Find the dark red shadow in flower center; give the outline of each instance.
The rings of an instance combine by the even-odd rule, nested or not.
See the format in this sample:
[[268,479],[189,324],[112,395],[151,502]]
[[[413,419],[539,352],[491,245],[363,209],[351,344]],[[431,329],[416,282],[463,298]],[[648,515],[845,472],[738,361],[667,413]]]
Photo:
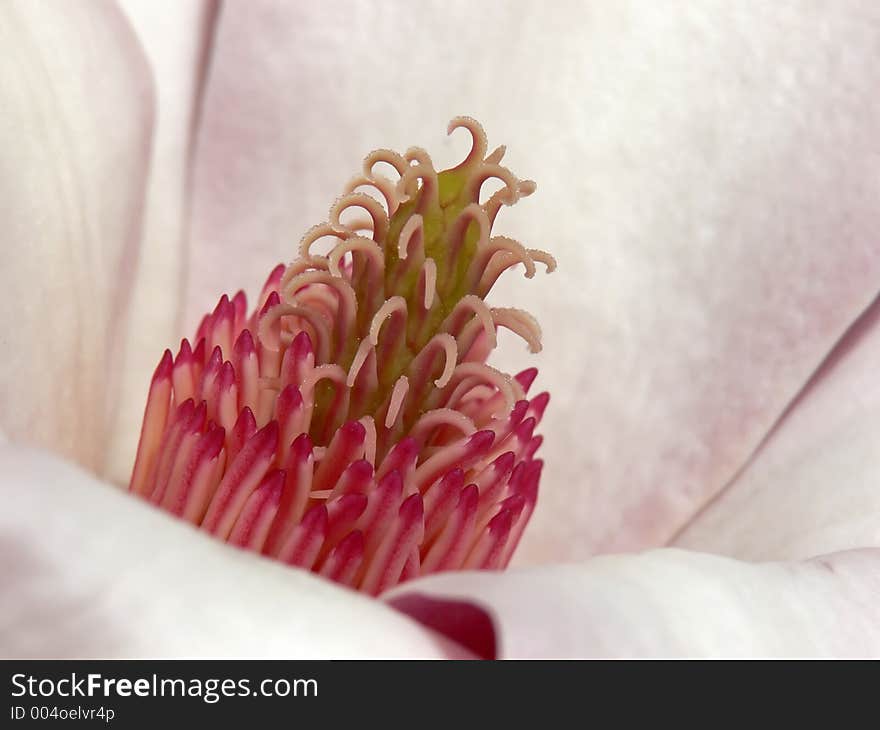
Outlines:
[[471,603],[450,599],[441,599],[417,593],[411,593],[396,597],[388,601],[391,606],[421,623],[455,641],[475,654],[478,658],[492,660],[497,658],[495,629],[488,613],[483,609]]

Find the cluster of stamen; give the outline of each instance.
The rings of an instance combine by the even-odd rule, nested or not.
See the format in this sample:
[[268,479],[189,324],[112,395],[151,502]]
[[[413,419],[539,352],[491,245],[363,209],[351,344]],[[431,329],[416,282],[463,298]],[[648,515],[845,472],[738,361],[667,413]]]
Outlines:
[[[223,540],[375,595],[418,575],[453,569],[500,569],[507,565],[535,506],[542,462],[534,458],[542,438],[533,433],[550,398],[545,392],[528,400],[527,392],[538,371],[529,369],[512,378],[486,365],[500,326],[519,334],[533,352],[540,349],[540,328],[530,315],[517,309],[487,307],[483,299],[503,271],[521,264],[530,278],[538,262],[553,270],[553,257],[506,237],[490,235],[498,210],[533,192],[535,183],[519,180],[500,164],[503,147],[486,156],[486,135],[475,120],[458,117],[447,130],[465,127],[473,137],[470,153],[460,165],[437,174],[426,151],[412,147],[404,156],[386,149],[373,152],[329,213],[329,221],[307,232],[294,263],[273,270],[251,314],[244,293],[222,297],[214,311],[203,319],[192,345],[184,339],[176,356],[166,351],[152,379],[130,490]],[[480,189],[492,177],[504,185],[480,205]],[[343,223],[343,214],[354,207],[367,213],[365,218]],[[397,181],[374,172],[381,162],[396,170]],[[314,252],[322,238],[332,245],[325,255]],[[376,197],[357,190],[367,187],[378,193]]]

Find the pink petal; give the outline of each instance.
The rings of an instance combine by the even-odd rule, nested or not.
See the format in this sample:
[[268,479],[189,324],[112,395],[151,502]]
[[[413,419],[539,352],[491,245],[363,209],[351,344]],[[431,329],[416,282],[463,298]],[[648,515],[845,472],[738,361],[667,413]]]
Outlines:
[[[70,3],[12,2],[0,5],[0,44],[5,59],[0,67],[0,225],[3,239],[0,257],[0,283],[4,304],[0,311],[0,424],[9,438],[46,446],[97,471],[104,466],[105,449],[111,430],[107,415],[114,412],[121,398],[125,330],[139,252],[141,218],[153,122],[153,93],[149,72],[137,42],[115,5],[108,2]],[[145,395],[150,374],[141,379]]]
[[307,658],[374,657],[467,657],[461,648],[375,601],[308,573],[272,562],[214,539],[128,495],[120,493],[79,470],[46,454],[0,445],[0,546],[0,654],[6,657],[246,657]]
[[880,299],[854,325],[744,470],[708,508],[675,540],[679,545],[750,559],[793,559],[868,545],[880,545],[880,490],[877,477],[880,468]]
[[880,590],[880,549],[838,553],[812,562],[751,564],[705,554],[673,550],[659,550],[637,555],[599,557],[585,563],[493,573],[447,573],[411,582],[385,596],[391,604],[481,655],[502,658],[824,656],[880,656],[880,609],[875,598]]
[[[870,2],[826,6],[806,16],[797,1],[749,5],[710,0],[672,7],[587,2],[549,11],[535,4],[485,5],[466,2],[429,5],[420,15],[328,4],[282,4],[261,1],[228,7],[219,21],[216,62],[206,96],[194,199],[193,244],[204,264],[189,302],[191,313],[207,308],[216,291],[261,281],[268,261],[291,258],[298,234],[320,219],[364,154],[377,145],[404,148],[437,140],[448,116],[465,111],[480,118],[493,138],[508,144],[510,165],[539,181],[538,194],[514,211],[502,211],[501,225],[528,245],[550,248],[561,264],[551,285],[522,287],[520,281],[502,281],[498,298],[513,298],[541,320],[546,335],[543,355],[527,359],[519,343],[503,339],[499,365],[512,372],[536,363],[542,370],[535,387],[557,393],[544,421],[546,472],[542,494],[519,559],[529,563],[662,543],[671,537],[737,473],[843,332],[873,298],[880,275],[880,253],[873,242],[880,222],[880,182],[876,166],[880,105],[873,101],[878,42],[877,10]],[[455,136],[437,158],[453,162],[466,141]],[[224,254],[247,249],[243,267],[227,267]]]
[[183,4],[142,0],[123,0],[121,5],[137,34],[151,67],[156,89],[157,112],[144,214],[141,226],[142,242],[131,294],[131,306],[125,334],[125,360],[121,375],[123,391],[128,395],[113,410],[113,437],[108,446],[106,475],[124,484],[129,477],[142,416],[142,400],[155,354],[179,339],[185,331],[182,316],[182,305],[187,267],[191,265],[185,240],[190,173],[198,111],[212,37],[215,3],[208,0],[192,0]]

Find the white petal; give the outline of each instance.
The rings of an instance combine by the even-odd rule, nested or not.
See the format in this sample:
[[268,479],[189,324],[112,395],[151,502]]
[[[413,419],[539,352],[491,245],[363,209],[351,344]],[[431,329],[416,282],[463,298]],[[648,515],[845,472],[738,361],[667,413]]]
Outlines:
[[102,468],[108,435],[106,417],[119,400],[121,355],[140,238],[140,221],[152,125],[152,86],[139,46],[115,5],[108,2],[54,3],[12,1],[0,3],[0,48],[4,49],[0,72],[0,289],[4,293],[0,314],[0,424],[9,438],[47,446],[95,470]]
[[746,468],[708,508],[675,540],[680,546],[722,553],[746,559],[793,559],[866,545],[880,545],[880,490],[877,477],[880,469],[880,303],[879,299],[847,334]]
[[[378,146],[427,145],[438,163],[453,162],[467,142],[458,134],[447,144],[441,134],[448,117],[465,112],[483,120],[493,143],[508,144],[507,165],[539,183],[538,193],[500,217],[500,231],[556,253],[561,269],[552,281],[506,279],[493,299],[531,309],[545,327],[545,348],[540,358],[527,358],[518,342],[498,359],[509,370],[537,363],[543,370],[537,385],[555,395],[543,427],[547,465],[539,505],[523,544],[523,560],[534,562],[656,544],[667,540],[739,470],[839,337],[873,298],[880,275],[876,230],[880,227],[880,176],[876,175],[880,119],[873,69],[880,63],[880,10],[865,0],[829,5],[806,14],[796,0],[757,5],[710,0],[681,4],[583,2],[546,7],[533,3],[475,3],[464,0],[394,6],[326,2],[316,6],[262,2],[228,6],[220,21],[216,60],[206,98],[194,204],[194,244],[204,264],[190,298],[189,322],[213,303],[217,291],[257,286],[274,261],[292,258],[299,233],[318,220],[366,151]],[[248,255],[237,268],[227,266],[228,257],[246,248]]]
[[697,553],[667,549],[636,555],[598,557],[584,564],[515,570],[504,573],[451,573],[431,577],[403,586],[387,596],[387,601],[475,649],[493,645],[500,658],[796,656],[880,656],[880,607],[875,599],[880,591],[880,550],[844,552],[812,562],[753,564]]
[[122,483],[128,483],[142,419],[144,402],[153,370],[165,348],[174,346],[183,335],[182,306],[185,272],[189,262],[185,238],[188,197],[196,120],[210,47],[215,12],[214,3],[198,0],[183,3],[145,0],[125,0],[121,4],[139,37],[150,62],[156,85],[156,128],[153,144],[145,212],[142,224],[143,240],[132,291],[131,310],[125,335],[125,358],[121,373],[123,398],[112,413],[113,421],[103,475]]
[[52,457],[10,446],[0,446],[0,499],[0,586],[0,655],[7,657],[246,657],[274,658],[409,657],[467,656],[461,649],[380,603],[305,573],[231,548]]

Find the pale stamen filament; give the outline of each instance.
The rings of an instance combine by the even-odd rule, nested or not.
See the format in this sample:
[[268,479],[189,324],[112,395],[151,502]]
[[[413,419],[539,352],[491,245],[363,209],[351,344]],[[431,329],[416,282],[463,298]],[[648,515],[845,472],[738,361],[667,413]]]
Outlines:
[[[465,295],[459,302],[450,317],[451,320],[455,321],[463,310],[470,309],[479,319],[485,330],[492,349],[496,348],[497,342],[496,331],[490,310],[483,300],[478,295]],[[453,336],[459,333],[452,332]]]
[[388,409],[384,424],[386,429],[392,428],[399,414],[409,387],[409,382],[407,376],[400,376],[395,384],[390,397]]
[[491,237],[488,245],[476,255],[470,267],[472,279],[480,280],[482,275],[489,266],[494,255],[501,252],[507,252],[515,259],[513,263],[520,262],[525,266],[525,278],[533,278],[536,272],[535,263],[524,246],[516,240],[502,236]]
[[415,236],[419,236],[416,240],[418,245],[422,245],[423,229],[423,219],[421,215],[413,214],[406,222],[401,230],[398,243],[398,255],[401,260],[406,259],[409,253],[410,243]]
[[361,234],[369,234],[371,237],[373,233],[373,220],[368,216],[360,216],[355,218],[346,224],[347,234],[350,236],[361,236]]
[[503,158],[506,152],[506,145],[499,145],[491,154],[486,157],[485,162],[488,164],[499,164]]
[[[304,259],[309,259],[313,257],[310,250],[313,244],[322,238],[329,237],[344,239],[348,237],[348,232],[326,222],[317,225],[308,230],[299,243],[299,258]],[[282,279],[283,284],[288,283]]]
[[405,193],[416,184],[418,180],[422,180],[421,193],[416,212],[424,214],[435,208],[439,207],[439,185],[436,171],[428,164],[419,164],[408,169],[397,185],[398,194]]
[[378,175],[371,177],[360,175],[351,179],[344,190],[346,194],[356,192],[359,187],[370,187],[374,189],[382,196],[385,201],[387,214],[392,216],[397,209],[399,202],[396,190],[396,183],[384,176]]
[[348,387],[353,387],[360,372],[360,371],[368,357],[370,352],[375,347],[369,338],[364,338],[361,342],[356,353],[349,370],[346,383]]
[[339,301],[337,295],[326,286],[317,284],[307,286],[298,293],[296,299],[302,304],[317,308],[320,311],[332,322],[337,316],[339,309]]
[[461,432],[465,436],[469,436],[477,430],[472,420],[462,413],[448,408],[438,408],[427,412],[421,416],[412,429],[409,435],[421,442],[427,441],[427,437],[432,431],[441,426],[450,426]]
[[[472,378],[495,387],[505,400],[505,408],[509,411],[516,402],[516,392],[510,378],[496,369],[489,366],[484,363],[466,362],[456,366],[455,371],[451,380],[455,381],[460,378],[464,380]],[[456,405],[451,397],[446,406],[451,408]],[[464,395],[462,392],[457,396],[456,400]]]
[[[491,290],[495,283],[505,271],[519,263],[524,263],[519,257],[506,250],[496,251],[484,269],[477,288],[479,295],[485,297]],[[551,254],[539,249],[526,249],[526,253],[533,261],[543,264],[546,268],[546,273],[552,273],[556,268],[556,260]]]
[[364,442],[365,454],[363,458],[375,466],[376,451],[377,445],[377,436],[375,422],[373,416],[365,416],[358,420],[364,426],[365,432],[365,444]]
[[487,147],[487,137],[481,125],[475,119],[464,116],[460,116],[451,120],[447,128],[447,134],[451,135],[453,131],[459,128],[464,128],[471,134],[471,148],[466,157],[455,169],[459,169],[475,163],[482,160],[485,155]]
[[375,241],[362,237],[353,237],[337,245],[330,253],[328,257],[328,269],[333,276],[341,277],[342,273],[339,266],[341,258],[347,253],[359,252],[366,255],[370,261],[375,272],[381,272],[384,268],[384,255],[380,247]]
[[317,384],[323,380],[329,380],[344,388],[346,384],[346,374],[339,364],[328,364],[320,365],[312,369],[303,379],[300,389],[304,402],[310,407],[314,406],[314,391]]
[[348,228],[340,220],[341,214],[350,207],[362,207],[372,218],[373,224],[372,237],[377,241],[382,241],[387,234],[389,223],[388,217],[385,210],[380,202],[371,196],[364,193],[350,193],[341,197],[330,209],[329,216],[331,225]]
[[406,150],[404,157],[410,168],[420,165],[424,165],[433,168],[433,164],[430,155],[423,147],[413,146]]
[[501,193],[507,194],[503,202],[508,205],[512,205],[519,199],[519,180],[510,170],[500,165],[491,163],[484,163],[477,169],[476,173],[468,180],[467,197],[473,200],[478,200],[480,190],[485,182],[494,178],[504,183],[505,187],[501,190],[496,192],[492,197]]
[[531,353],[538,353],[542,350],[541,335],[541,329],[536,319],[529,313],[519,309],[511,308],[492,308],[491,312],[495,325],[505,327],[521,337],[527,344]]
[[333,290],[342,309],[346,310],[346,316],[353,316],[357,309],[357,300],[353,287],[343,278],[332,276],[329,272],[321,271],[307,271],[291,279],[284,289],[285,294],[292,298],[296,298],[301,289],[314,284],[323,284]]
[[[279,352],[280,341],[272,342],[273,325],[283,317],[292,316],[305,320],[312,328],[318,341],[314,344],[319,361],[325,361],[329,357],[330,333],[328,324],[318,311],[311,308],[282,303],[270,309],[259,321],[258,336],[263,346],[275,352]],[[284,333],[280,332],[278,338],[283,338]]]
[[455,338],[448,333],[439,333],[432,338],[423,349],[423,353],[434,347],[439,347],[443,349],[445,358],[444,368],[440,376],[434,381],[434,385],[439,388],[445,387],[449,382],[454,372],[458,357],[458,344]]
[[409,164],[403,156],[393,150],[385,149],[379,149],[372,152],[365,157],[363,164],[363,173],[369,180],[374,178],[373,168],[380,163],[385,163],[393,167],[401,177],[409,166]]
[[429,310],[433,303],[436,293],[437,271],[436,262],[431,258],[427,258],[423,266],[425,288],[424,295],[424,306],[425,310]]
[[511,202],[511,197],[507,188],[503,188],[495,192],[483,206],[490,221],[493,224],[502,205],[511,205],[517,201],[517,199],[531,195],[536,189],[536,185],[534,181],[528,180],[520,180],[517,185],[517,196]]
[[322,256],[309,256],[304,258],[299,258],[288,265],[278,284],[278,290],[282,291],[289,281],[295,277],[310,270],[328,270],[328,263],[326,257]]
[[385,301],[373,317],[369,332],[369,340],[375,348],[378,344],[380,331],[382,326],[386,320],[394,314],[398,313],[405,319],[408,311],[406,301],[402,296],[394,296]]
[[534,261],[542,263],[546,268],[546,273],[551,273],[555,271],[557,267],[556,259],[549,253],[541,249],[527,249],[527,252]]
[[473,202],[464,208],[456,219],[450,232],[450,240],[457,242],[463,242],[468,228],[471,222],[477,223],[479,230],[479,236],[477,244],[477,249],[479,250],[485,247],[489,242],[489,234],[491,227],[488,217],[482,207]]

